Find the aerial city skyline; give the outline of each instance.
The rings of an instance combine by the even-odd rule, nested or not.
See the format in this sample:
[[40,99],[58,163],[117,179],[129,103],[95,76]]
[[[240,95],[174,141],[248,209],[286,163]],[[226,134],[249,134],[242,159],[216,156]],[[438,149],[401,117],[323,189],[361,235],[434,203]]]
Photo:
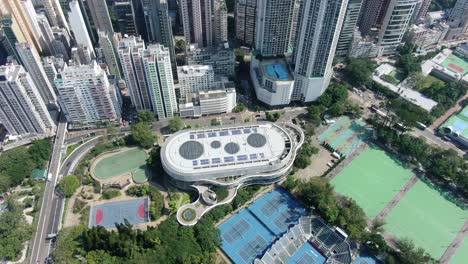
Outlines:
[[326,264],[394,263],[411,264],[468,264],[468,0],[0,0],[0,224],[0,263],[153,263]]

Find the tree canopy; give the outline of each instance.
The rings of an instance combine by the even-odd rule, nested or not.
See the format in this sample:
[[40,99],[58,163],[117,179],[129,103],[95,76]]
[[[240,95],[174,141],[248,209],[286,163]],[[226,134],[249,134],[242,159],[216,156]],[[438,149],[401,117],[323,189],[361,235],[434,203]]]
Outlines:
[[178,131],[183,129],[184,127],[185,126],[183,120],[179,117],[181,116],[174,116],[173,118],[169,120],[169,128],[172,133],[174,133]]
[[52,149],[52,145],[49,139],[35,140],[29,148],[24,146],[15,148],[5,152],[0,155],[0,192],[4,192],[10,187],[18,185],[25,179],[29,177],[33,169],[37,168],[44,169],[50,157]]
[[138,113],[138,122],[142,122],[151,123],[153,120],[154,122],[155,117],[154,113],[148,110],[143,110]]
[[62,190],[66,197],[70,197],[74,194],[76,190],[80,185],[80,180],[74,175],[70,175],[63,177],[59,184],[60,189]]
[[7,260],[12,261],[17,260],[23,247],[23,243],[28,240],[29,240],[32,234],[32,228],[25,220],[22,212],[22,208],[18,205],[10,198],[7,202],[7,206],[8,210],[0,214],[0,260]]
[[133,125],[132,124],[131,130],[132,134],[131,135],[132,142],[140,147],[147,149],[153,146],[154,143],[156,139],[156,137],[153,133],[151,129],[150,125],[144,122],[139,122]]
[[180,225],[173,215],[156,228],[150,226],[147,231],[135,230],[127,223],[116,225],[116,231],[108,231],[102,227],[94,227],[88,230],[82,227],[66,228],[62,230],[57,239],[57,248],[53,254],[54,262],[59,263],[80,263],[72,256],[81,255],[90,263],[159,263],[163,264],[180,263],[214,263],[214,255],[216,248],[221,245],[218,231],[213,222],[205,219],[200,220],[195,227],[185,227]]
[[355,58],[350,58],[346,67],[345,71],[349,80],[353,85],[357,86],[366,85],[370,85],[372,78],[372,74],[376,67],[376,63],[368,59],[361,58],[353,59]]
[[336,225],[346,230],[349,234],[351,238],[358,240],[363,240],[365,233],[365,229],[367,225],[365,214],[362,209],[358,206],[354,200],[347,198],[340,200],[334,195],[333,188],[331,184],[322,178],[313,178],[308,181],[299,183],[298,186],[298,196],[307,207],[315,207],[324,220],[333,225]]

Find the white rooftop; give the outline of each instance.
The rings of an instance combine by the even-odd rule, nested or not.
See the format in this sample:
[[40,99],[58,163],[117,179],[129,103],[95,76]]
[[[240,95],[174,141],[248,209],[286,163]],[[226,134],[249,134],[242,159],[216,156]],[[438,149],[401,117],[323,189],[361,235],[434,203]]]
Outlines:
[[177,134],[166,143],[166,157],[168,164],[174,169],[182,173],[193,173],[194,171],[202,173],[212,173],[227,170],[256,167],[268,165],[279,159],[285,150],[285,142],[287,138],[287,134],[278,127],[268,123],[262,124],[255,124],[241,125],[233,127],[216,127],[205,130],[187,131],[184,133]]

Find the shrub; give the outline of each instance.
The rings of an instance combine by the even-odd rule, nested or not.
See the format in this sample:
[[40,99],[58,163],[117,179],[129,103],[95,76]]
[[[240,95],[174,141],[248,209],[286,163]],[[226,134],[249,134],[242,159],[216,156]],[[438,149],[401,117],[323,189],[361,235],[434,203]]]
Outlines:
[[121,192],[119,190],[115,189],[109,189],[105,190],[102,194],[102,198],[107,200],[112,199],[121,195]]

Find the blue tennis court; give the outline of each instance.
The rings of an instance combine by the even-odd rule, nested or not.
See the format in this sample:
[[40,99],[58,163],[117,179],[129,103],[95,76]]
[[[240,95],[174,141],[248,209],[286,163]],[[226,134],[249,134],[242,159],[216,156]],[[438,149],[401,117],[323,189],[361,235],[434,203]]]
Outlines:
[[219,229],[221,234],[222,244],[222,248],[235,264],[246,264],[253,263],[256,257],[261,257],[267,249],[272,245],[275,240],[288,230],[291,225],[297,224],[300,217],[306,215],[307,211],[285,190],[278,188],[263,196],[252,204],[249,208],[245,208],[220,225]]
[[322,264],[326,262],[326,258],[319,252],[308,242],[306,242],[294,255],[289,258],[286,264]]
[[351,263],[353,264],[378,264],[380,263],[376,258],[371,255],[365,253],[363,254],[362,254]]
[[279,188],[263,196],[252,204],[248,209],[277,236],[282,234],[287,231],[289,226],[296,224],[300,217],[306,215],[306,211],[289,193],[284,190]]
[[130,224],[135,225],[151,221],[150,220],[149,209],[149,198],[143,198],[141,199],[130,200],[124,201],[114,202],[110,202],[94,206],[91,209],[89,220],[89,227],[100,226],[107,228],[114,228],[116,223],[124,223],[126,219]]
[[252,263],[254,259],[264,251],[272,242],[274,238],[273,234],[260,222],[252,215],[248,209],[244,209],[229,219],[219,227],[221,233],[222,243],[222,248],[235,263]]

